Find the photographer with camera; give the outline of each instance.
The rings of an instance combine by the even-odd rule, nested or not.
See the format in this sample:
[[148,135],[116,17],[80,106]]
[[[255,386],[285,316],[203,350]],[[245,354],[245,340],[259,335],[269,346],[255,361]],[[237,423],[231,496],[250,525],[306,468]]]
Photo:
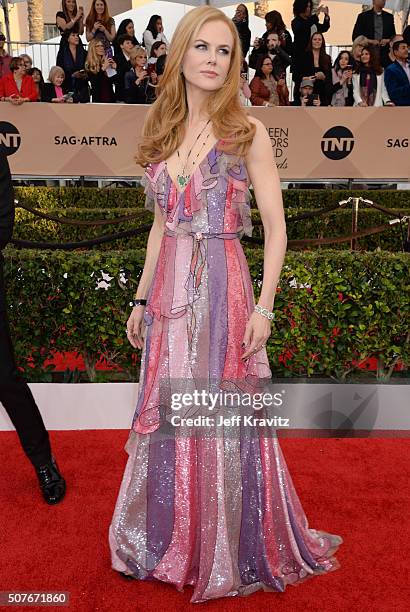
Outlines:
[[319,107],[321,104],[319,95],[317,93],[313,93],[314,85],[314,81],[308,78],[304,78],[301,83],[300,90],[300,105],[303,107],[315,106]]

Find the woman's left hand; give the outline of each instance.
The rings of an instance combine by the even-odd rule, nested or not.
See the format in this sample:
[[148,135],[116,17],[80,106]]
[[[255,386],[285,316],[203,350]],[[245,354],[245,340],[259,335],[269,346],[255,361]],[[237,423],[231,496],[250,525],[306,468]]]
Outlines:
[[323,80],[326,78],[324,73],[320,71],[315,74],[316,79]]
[[253,354],[262,348],[266,343],[271,334],[271,320],[257,312],[255,310],[250,317],[246,326],[245,333],[243,340],[243,346],[245,347],[245,351],[240,358],[243,360],[247,359]]

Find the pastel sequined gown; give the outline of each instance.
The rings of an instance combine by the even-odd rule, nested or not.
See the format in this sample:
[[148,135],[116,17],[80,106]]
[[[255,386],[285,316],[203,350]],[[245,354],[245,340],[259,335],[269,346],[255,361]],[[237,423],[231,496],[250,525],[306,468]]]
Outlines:
[[239,238],[252,233],[247,171],[242,160],[218,150],[217,143],[196,169],[182,194],[175,188],[164,161],[148,167],[145,174],[146,207],[153,211],[156,202],[165,218],[165,230],[144,316],[147,327],[141,361],[139,392],[136,410],[126,449],[129,455],[109,532],[113,568],[142,580],[158,580],[173,584],[181,591],[185,585],[193,585],[192,603],[225,596],[246,595],[258,589],[283,592],[287,584],[296,584],[316,574],[328,573],[340,566],[333,555],[342,541],[341,537],[310,528],[290,476],[274,430],[262,429],[255,435],[251,427],[228,428],[217,434],[212,426],[174,435],[161,435],[161,424],[171,410],[161,402],[160,385],[175,380],[195,383],[197,379],[234,382],[234,386],[245,391],[272,377],[265,348],[244,362],[240,359],[245,325],[254,308],[253,288],[247,263]]

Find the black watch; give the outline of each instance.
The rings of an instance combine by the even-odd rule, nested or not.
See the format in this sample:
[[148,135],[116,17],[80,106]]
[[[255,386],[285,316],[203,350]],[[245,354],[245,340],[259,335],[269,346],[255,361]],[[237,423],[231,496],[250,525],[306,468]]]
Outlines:
[[141,305],[145,306],[147,302],[147,300],[145,299],[133,299],[131,303],[129,304],[133,306],[133,307]]

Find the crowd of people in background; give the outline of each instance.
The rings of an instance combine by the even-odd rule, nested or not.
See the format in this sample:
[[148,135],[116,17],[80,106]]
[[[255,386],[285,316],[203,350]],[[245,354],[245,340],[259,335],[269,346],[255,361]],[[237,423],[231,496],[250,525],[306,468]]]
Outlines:
[[[326,50],[325,35],[331,26],[328,6],[319,6],[314,14],[312,0],[294,0],[291,34],[278,11],[270,11],[265,16],[266,32],[252,43],[247,6],[239,3],[233,17],[241,43],[243,55],[239,93],[242,104],[260,106],[403,106],[410,105],[410,69],[409,65],[410,25],[400,35],[396,33],[392,14],[384,10],[385,0],[373,0],[373,8],[359,14],[353,30],[351,48],[341,50],[334,62]],[[56,14],[56,24],[62,36],[55,65],[51,69],[46,83],[39,68],[33,67],[31,58],[26,54],[11,58],[5,50],[5,36],[0,33],[0,100],[18,105],[28,102],[40,101],[54,103],[106,103],[151,104],[156,98],[156,89],[164,72],[169,42],[165,35],[161,15],[152,15],[138,42],[132,19],[122,21],[117,31],[106,0],[93,0],[88,16],[75,0],[62,0],[62,10]],[[287,82],[288,70],[292,74],[293,92],[292,102]],[[249,69],[255,70],[253,78],[249,80]],[[81,38],[84,34],[88,44],[86,48]]]

